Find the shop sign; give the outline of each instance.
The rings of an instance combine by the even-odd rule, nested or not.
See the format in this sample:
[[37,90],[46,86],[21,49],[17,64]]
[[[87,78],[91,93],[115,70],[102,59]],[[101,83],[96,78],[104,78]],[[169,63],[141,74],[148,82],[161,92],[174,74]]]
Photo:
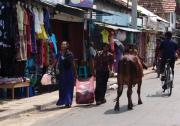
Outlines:
[[69,0],[69,5],[72,6],[79,7],[92,8],[93,6],[94,0]]

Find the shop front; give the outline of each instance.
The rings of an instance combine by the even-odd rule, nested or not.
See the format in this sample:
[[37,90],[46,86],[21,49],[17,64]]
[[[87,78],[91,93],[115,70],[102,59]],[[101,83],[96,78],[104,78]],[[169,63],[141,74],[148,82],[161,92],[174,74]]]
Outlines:
[[[0,61],[0,98],[3,96],[9,96],[11,93],[14,99],[14,94],[20,96],[25,96],[25,91],[33,97],[35,89],[39,89],[41,77],[47,70],[48,66],[54,62],[55,56],[58,51],[55,39],[55,36],[51,32],[50,18],[53,11],[53,6],[45,4],[40,2],[32,1],[18,1],[14,0],[10,2],[6,1],[0,1],[0,44],[0,54],[1,52]],[[29,89],[26,91],[23,89],[27,87]]]
[[83,56],[84,49],[83,42],[84,44],[85,36],[84,23],[84,19],[81,17],[76,16],[61,12],[57,13],[59,14],[55,14],[51,20],[52,29],[53,33],[57,36],[58,47],[60,47],[60,43],[64,41],[67,41],[70,45],[70,50],[73,52],[74,56],[75,59],[79,59],[77,60],[80,61],[84,59],[84,54]]

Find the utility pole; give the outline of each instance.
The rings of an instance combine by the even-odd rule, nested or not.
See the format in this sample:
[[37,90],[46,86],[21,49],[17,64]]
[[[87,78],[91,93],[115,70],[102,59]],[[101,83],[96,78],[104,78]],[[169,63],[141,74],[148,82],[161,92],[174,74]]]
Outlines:
[[137,7],[138,3],[137,5],[137,0],[132,0],[132,28],[137,29]]

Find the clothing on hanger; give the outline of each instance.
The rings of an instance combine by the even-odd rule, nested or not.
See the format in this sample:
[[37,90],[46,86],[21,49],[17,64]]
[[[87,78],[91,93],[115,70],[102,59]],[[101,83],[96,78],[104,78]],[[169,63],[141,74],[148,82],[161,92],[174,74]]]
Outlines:
[[109,35],[109,33],[105,28],[101,33],[103,41],[103,43],[107,43],[108,44],[109,43],[108,39]]

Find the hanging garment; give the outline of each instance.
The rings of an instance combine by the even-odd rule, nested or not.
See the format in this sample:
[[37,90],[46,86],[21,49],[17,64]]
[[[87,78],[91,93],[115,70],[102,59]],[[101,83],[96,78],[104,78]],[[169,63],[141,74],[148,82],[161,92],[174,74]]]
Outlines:
[[41,27],[41,23],[39,19],[39,12],[37,8],[35,7],[34,6],[33,11],[35,18],[35,32],[37,33],[41,33],[42,32]]
[[21,31],[19,33],[19,47],[17,51],[17,61],[23,61],[27,60],[27,44],[24,38],[24,34],[23,33],[25,32]]
[[103,42],[108,44],[109,42],[108,43],[109,32],[108,31],[104,29],[101,33],[103,40]]
[[42,60],[43,54],[42,56],[43,48],[43,44],[42,40],[37,40],[37,59],[36,57],[37,62],[36,60],[38,66],[44,66],[41,64],[43,64]]
[[[25,9],[18,5],[17,6],[17,14],[18,16],[16,17],[20,18],[22,18],[18,20],[19,37],[19,48],[17,50],[17,61],[23,61],[27,60],[27,38],[26,40],[27,36],[26,29],[26,25],[28,25],[28,17],[27,13]],[[20,23],[23,23],[23,27],[22,29],[22,24]]]
[[24,18],[24,11],[20,4],[17,4],[16,6],[17,10],[17,14],[18,26],[19,31],[23,31],[24,29],[24,22],[23,24]]
[[26,34],[25,32],[26,35],[27,47],[27,54],[28,58],[31,56],[32,52],[32,45],[31,32],[31,22],[30,24],[31,19],[31,15],[28,9],[26,7],[25,12],[26,10],[26,17],[27,15],[25,23],[26,30]]
[[54,51],[54,47],[52,42],[48,42],[49,44],[49,64],[51,64],[55,61],[53,60],[57,57],[55,57],[56,55]]
[[42,57],[42,64],[43,66],[47,66],[48,62],[47,64],[47,57],[48,49],[47,44],[44,40],[40,40],[42,41],[42,55],[41,53]]
[[44,18],[43,11],[40,7],[38,10],[39,14],[39,20],[41,27],[41,31],[42,32],[38,33],[37,38],[40,39],[48,39],[48,37],[46,31],[44,27]]
[[42,32],[37,35],[37,38],[40,39],[48,39],[48,37],[43,24],[42,26],[41,24],[41,30]]
[[39,21],[40,25],[44,25],[44,17],[42,8],[39,8],[38,11],[39,15],[38,13],[39,19]]
[[51,30],[50,25],[50,16],[49,11],[45,8],[43,8],[44,20],[44,26],[47,34],[50,36],[51,32],[51,31],[50,28]]
[[45,51],[46,55],[46,62],[45,66],[48,66],[49,65],[50,55],[49,56],[50,52],[50,47],[49,42],[46,41],[45,43],[46,45],[46,53]]
[[31,34],[32,48],[32,53],[37,53],[37,46],[36,39],[35,26],[35,15],[33,11],[34,10],[28,9],[29,14],[30,18],[30,22]]
[[55,35],[56,34],[51,34],[50,39],[53,44],[54,49],[56,56],[58,52],[57,45],[57,41]]

